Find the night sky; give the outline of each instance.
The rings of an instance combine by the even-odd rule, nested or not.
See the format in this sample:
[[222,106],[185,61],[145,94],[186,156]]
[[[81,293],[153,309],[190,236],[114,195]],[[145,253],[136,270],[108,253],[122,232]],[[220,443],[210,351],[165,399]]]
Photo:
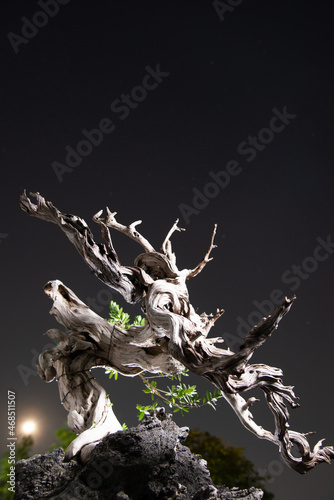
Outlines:
[[[334,445],[333,414],[334,249],[333,204],[333,85],[333,2],[276,1],[272,2],[229,1],[224,5],[209,1],[156,2],[89,1],[7,1],[1,17],[1,143],[2,165],[0,242],[2,343],[1,447],[6,448],[6,390],[16,391],[18,428],[28,417],[38,421],[34,452],[44,452],[52,444],[54,431],[65,423],[67,414],[60,405],[56,381],[47,385],[38,378],[34,367],[38,356],[52,341],[42,334],[58,325],[48,312],[52,304],[42,290],[48,280],[60,279],[104,318],[108,316],[108,300],[117,300],[130,314],[139,314],[139,306],[126,305],[122,298],[98,281],[57,226],[29,217],[18,206],[21,191],[39,192],[62,211],[84,217],[99,242],[103,240],[91,216],[107,206],[118,213],[117,220],[125,225],[141,218],[140,231],[157,249],[177,217],[187,232],[174,234],[172,240],[179,268],[192,268],[201,260],[209,244],[213,226],[218,223],[214,259],[199,276],[188,282],[191,302],[201,312],[215,312],[218,307],[226,311],[210,334],[225,337],[226,345],[235,349],[244,333],[285,296],[297,295],[297,300],[272,337],[255,354],[251,361],[283,368],[285,385],[294,385],[302,407],[291,411],[291,429],[301,432],[318,431],[311,443],[326,437],[325,445]],[[323,464],[303,477],[282,465],[276,446],[260,440],[244,429],[226,402],[221,399],[215,412],[209,406],[175,418],[178,423],[209,432],[236,446],[241,446],[260,472],[274,475],[268,487],[278,500],[334,500],[333,467]],[[95,371],[110,395],[118,421],[136,426],[136,403],[146,403],[140,380],[122,377],[110,382],[102,370]],[[113,242],[123,265],[131,265],[142,249],[134,241],[113,232]],[[253,409],[256,421],[273,429],[271,415],[264,402]],[[202,395],[211,385],[192,377]]]

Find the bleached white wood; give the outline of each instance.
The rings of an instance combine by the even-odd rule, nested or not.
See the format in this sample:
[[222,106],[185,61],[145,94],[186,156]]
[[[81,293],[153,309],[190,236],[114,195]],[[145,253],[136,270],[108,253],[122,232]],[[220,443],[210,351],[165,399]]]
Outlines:
[[[24,192],[21,198],[21,208],[31,215],[58,224],[99,279],[119,292],[130,304],[142,300],[146,318],[145,326],[123,330],[109,323],[92,311],[68,288],[58,280],[47,283],[44,290],[54,302],[50,312],[67,331],[49,330],[48,335],[59,340],[58,345],[40,355],[38,371],[44,381],[58,380],[61,402],[69,413],[68,424],[79,435],[66,451],[67,460],[82,451],[82,459],[86,460],[94,444],[110,433],[121,429],[104,390],[92,377],[91,369],[100,366],[109,367],[127,376],[134,376],[144,371],[174,375],[187,368],[192,372],[207,379],[220,389],[243,425],[261,439],[266,439],[277,445],[286,463],[297,472],[304,473],[323,461],[329,463],[334,456],[334,447],[322,447],[322,440],[311,450],[306,435],[289,430],[287,403],[293,408],[298,406],[292,386],[284,386],[282,382],[283,373],[281,369],[262,364],[248,364],[254,351],[264,343],[276,329],[281,319],[290,309],[296,297],[285,299],[272,315],[262,319],[246,336],[244,342],[236,353],[215,346],[223,340],[207,338],[210,329],[224,311],[219,309],[214,316],[198,315],[190,303],[186,281],[200,273],[211,259],[210,254],[214,247],[215,226],[208,251],[203,259],[194,269],[178,269],[169,237],[176,231],[182,231],[175,222],[162,244],[161,253],[155,251],[153,247],[135,228],[139,221],[127,226],[119,224],[107,208],[107,217],[101,218],[101,211],[93,219],[101,228],[104,244],[96,244],[93,235],[84,220],[72,215],[62,213],[37,193],[35,205]],[[145,249],[145,253],[139,255],[132,267],[122,266],[114,249],[108,226],[134,239]],[[257,398],[244,399],[241,394],[257,387],[263,390],[269,408],[274,415],[275,429],[273,433],[256,424],[249,408],[257,402]],[[295,457],[291,451],[293,444],[297,445],[301,457]]]

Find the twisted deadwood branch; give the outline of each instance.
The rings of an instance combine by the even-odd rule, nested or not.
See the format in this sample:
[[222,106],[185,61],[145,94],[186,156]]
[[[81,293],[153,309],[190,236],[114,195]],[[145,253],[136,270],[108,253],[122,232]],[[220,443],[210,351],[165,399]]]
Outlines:
[[[175,222],[165,239],[160,253],[135,229],[140,220],[128,226],[120,225],[108,208],[107,216],[102,219],[100,212],[92,219],[100,225],[104,244],[96,244],[92,234],[84,220],[72,215],[64,214],[37,193],[32,195],[38,200],[33,204],[24,191],[20,199],[21,208],[30,215],[58,224],[75,246],[90,268],[102,282],[117,291],[131,304],[142,299],[146,318],[145,327],[134,326],[126,331],[109,323],[93,312],[68,288],[58,280],[46,284],[45,291],[54,302],[50,313],[68,330],[64,332],[57,329],[49,330],[46,334],[59,340],[58,345],[40,355],[38,371],[42,379],[48,382],[57,378],[62,404],[69,413],[68,426],[79,435],[66,450],[67,460],[79,454],[82,461],[87,460],[91,450],[104,436],[121,429],[104,389],[92,378],[91,369],[99,366],[108,367],[127,376],[135,376],[144,371],[174,375],[186,369],[207,379],[220,389],[244,426],[258,437],[276,443],[287,465],[303,474],[323,461],[329,463],[334,456],[334,447],[322,447],[322,440],[318,442],[312,451],[307,439],[308,435],[289,430],[287,403],[293,408],[298,406],[292,386],[284,386],[282,382],[283,370],[262,364],[248,364],[255,350],[265,342],[291,307],[295,298],[285,299],[272,315],[262,319],[246,336],[237,353],[214,346],[222,338],[207,338],[210,329],[224,311],[219,309],[214,317],[197,314],[189,301],[186,280],[198,275],[209,261],[214,244],[215,227],[208,250],[203,259],[194,269],[178,270],[170,239],[173,232],[182,230]],[[138,242],[146,251],[137,257],[133,267],[122,266],[114,249],[108,227],[118,230]],[[250,397],[247,402],[240,394],[255,388],[261,388],[275,420],[275,432],[271,433],[255,423],[249,408],[258,400]],[[291,453],[294,443],[299,448],[300,458]]]

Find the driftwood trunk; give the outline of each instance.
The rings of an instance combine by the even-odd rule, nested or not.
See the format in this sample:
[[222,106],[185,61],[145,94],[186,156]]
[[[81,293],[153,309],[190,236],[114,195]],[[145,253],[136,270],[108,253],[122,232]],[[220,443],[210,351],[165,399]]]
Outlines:
[[[60,343],[56,347],[41,354],[39,361],[39,375],[46,381],[57,379],[62,403],[69,413],[68,424],[79,435],[66,450],[67,460],[80,453],[82,461],[87,460],[91,450],[104,436],[121,429],[105,391],[92,377],[91,369],[98,366],[108,367],[125,375],[134,376],[144,371],[169,375],[177,374],[188,368],[191,372],[207,379],[217,387],[234,410],[243,425],[257,436],[275,443],[287,464],[299,473],[305,473],[321,462],[329,463],[334,454],[334,447],[322,447],[322,440],[311,450],[306,435],[289,430],[287,402],[292,408],[298,406],[292,386],[285,386],[282,382],[283,370],[262,364],[248,364],[254,351],[265,342],[277,327],[280,320],[289,310],[295,298],[285,299],[272,315],[261,320],[247,335],[238,352],[218,348],[215,344],[222,342],[222,338],[208,338],[209,332],[215,321],[224,313],[219,309],[214,316],[198,315],[190,303],[186,282],[197,275],[211,259],[215,229],[207,252],[202,261],[193,269],[178,270],[170,239],[173,232],[183,230],[175,223],[167,235],[159,253],[135,228],[141,221],[125,226],[117,222],[114,214],[107,209],[107,217],[101,217],[101,211],[92,219],[100,225],[104,243],[97,244],[85,221],[76,216],[64,214],[37,193],[35,205],[24,193],[21,197],[21,208],[31,215],[57,224],[75,246],[90,268],[101,281],[118,292],[130,303],[142,301],[146,319],[145,326],[123,330],[107,322],[92,311],[72,291],[59,281],[48,282],[44,289],[53,301],[51,312],[67,332],[54,329],[47,332],[49,336],[59,339]],[[121,232],[138,242],[145,251],[137,257],[133,267],[121,265],[111,240],[108,227]],[[256,424],[250,411],[255,398],[245,399],[240,395],[254,388],[261,388],[275,420],[275,433],[268,431]],[[301,457],[295,457],[291,451],[295,443],[299,449]]]

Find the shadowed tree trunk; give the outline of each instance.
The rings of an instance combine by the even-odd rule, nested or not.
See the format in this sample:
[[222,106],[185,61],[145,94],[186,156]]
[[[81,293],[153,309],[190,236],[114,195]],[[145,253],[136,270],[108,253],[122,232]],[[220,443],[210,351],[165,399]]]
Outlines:
[[[275,443],[287,464],[299,473],[305,473],[321,462],[329,463],[334,454],[333,447],[322,447],[322,440],[311,450],[306,435],[289,430],[287,402],[292,408],[298,406],[292,386],[285,386],[282,382],[283,370],[262,364],[248,364],[254,351],[264,343],[277,327],[279,322],[289,310],[295,298],[285,299],[280,307],[253,327],[236,353],[216,347],[222,338],[208,338],[209,331],[217,319],[224,313],[218,309],[215,315],[197,314],[190,303],[186,282],[200,273],[211,259],[210,254],[214,246],[215,227],[208,250],[203,259],[194,269],[178,269],[170,238],[175,231],[181,231],[176,222],[168,233],[159,252],[136,230],[140,220],[126,227],[116,221],[115,214],[108,210],[105,218],[100,211],[93,219],[100,226],[104,242],[97,245],[85,221],[76,216],[62,213],[37,193],[35,205],[24,192],[21,198],[21,208],[31,215],[57,224],[75,246],[89,267],[102,282],[119,292],[129,304],[141,301],[146,318],[145,326],[133,326],[127,331],[112,325],[93,312],[68,288],[58,280],[46,284],[45,291],[53,301],[51,312],[67,332],[53,329],[46,334],[59,340],[58,345],[40,355],[38,372],[43,380],[49,381],[57,379],[62,403],[69,413],[68,419],[69,427],[79,435],[66,450],[67,460],[78,454],[83,462],[88,460],[92,449],[104,436],[121,429],[104,390],[91,376],[91,369],[98,366],[108,367],[125,375],[134,376],[144,371],[174,375],[187,368],[193,373],[207,379],[217,387],[234,410],[243,425],[257,436]],[[262,389],[275,421],[274,434],[256,424],[249,409],[256,398],[245,400],[240,394],[256,388]],[[145,251],[137,257],[132,267],[122,265],[113,246],[108,227],[116,230],[137,241]],[[295,443],[301,456],[296,458],[291,451]]]

